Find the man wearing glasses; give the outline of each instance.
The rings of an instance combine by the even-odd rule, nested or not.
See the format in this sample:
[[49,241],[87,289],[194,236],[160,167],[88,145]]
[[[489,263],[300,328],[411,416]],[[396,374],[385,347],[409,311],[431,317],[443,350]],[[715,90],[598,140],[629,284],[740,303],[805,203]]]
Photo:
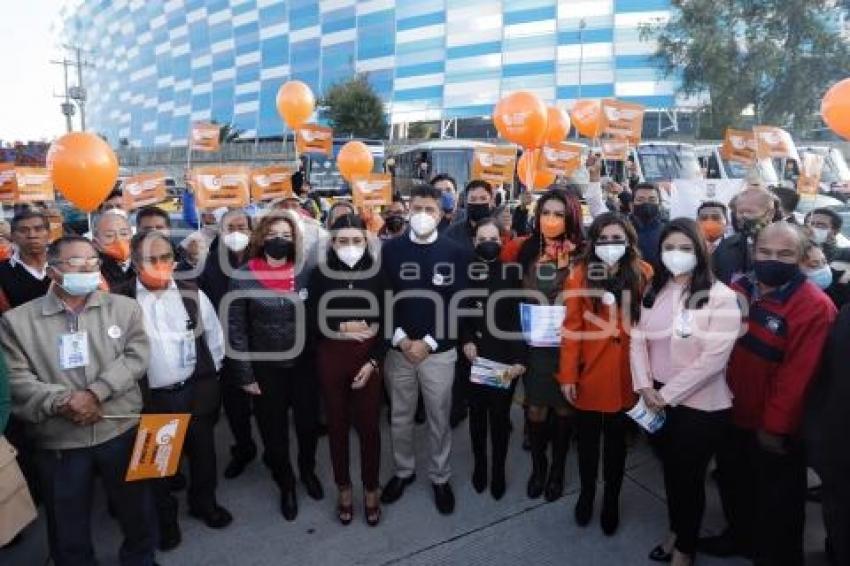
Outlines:
[[148,482],[124,482],[124,478],[132,451],[142,399],[139,383],[148,365],[149,349],[141,307],[130,299],[100,291],[100,259],[91,242],[79,236],[67,236],[54,241],[47,250],[47,275],[51,281],[47,294],[5,313],[0,324],[0,341],[7,360],[14,414],[25,422],[36,447],[35,458],[48,524],[48,538],[51,557],[56,566],[95,563],[90,520],[95,477],[101,479],[125,537],[119,553],[121,565],[153,565],[156,538]]
[[125,216],[109,210],[96,219],[94,231],[94,242],[100,254],[102,263],[101,272],[110,289],[121,286],[135,279],[135,274],[130,259],[130,241],[133,234],[129,220]]
[[[159,231],[142,231],[131,240],[131,258],[137,278],[112,291],[136,298],[141,307],[152,354],[142,389],[147,392],[144,411],[154,413],[191,413],[192,417],[184,444],[190,467],[190,483],[188,492],[189,514],[214,529],[224,528],[232,522],[232,515],[216,501],[216,462],[214,431],[220,400],[218,375],[224,356],[223,332],[215,309],[207,296],[189,281],[174,278],[175,260],[174,248],[168,237]],[[169,478],[154,481],[153,486],[159,526],[159,549],[165,551],[178,547],[182,537],[178,522],[178,501],[169,491]]]

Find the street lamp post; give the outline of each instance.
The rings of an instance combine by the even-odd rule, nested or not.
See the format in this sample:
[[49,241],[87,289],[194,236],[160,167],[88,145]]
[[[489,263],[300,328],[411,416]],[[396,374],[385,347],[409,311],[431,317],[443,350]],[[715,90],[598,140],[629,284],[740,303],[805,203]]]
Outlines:
[[[583,33],[586,26],[586,20],[582,17],[579,22],[579,35],[580,51],[578,69],[578,82],[577,99],[581,100],[582,94],[582,84],[583,80],[582,76],[583,64]],[[580,137],[579,136],[578,130],[576,128],[576,138]]]

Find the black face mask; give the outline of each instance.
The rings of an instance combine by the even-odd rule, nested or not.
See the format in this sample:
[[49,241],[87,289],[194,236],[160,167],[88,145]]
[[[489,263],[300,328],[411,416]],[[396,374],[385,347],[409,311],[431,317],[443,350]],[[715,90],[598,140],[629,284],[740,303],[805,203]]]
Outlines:
[[395,233],[399,232],[403,230],[405,225],[405,220],[403,216],[397,215],[391,215],[386,218],[385,223],[388,231]]
[[745,236],[753,237],[764,227],[764,223],[761,219],[757,219],[742,217],[737,217],[738,232]]
[[758,281],[770,287],[780,287],[788,282],[801,272],[797,263],[787,263],[776,260],[757,260],[753,262],[755,274]]
[[294,255],[294,242],[280,237],[276,237],[265,241],[263,248],[264,253],[269,257],[276,260],[280,260],[284,259],[291,260]]
[[633,205],[634,215],[643,222],[649,222],[655,219],[659,216],[659,205],[655,203],[642,203]]
[[495,260],[499,257],[502,245],[498,242],[492,241],[486,241],[479,244],[475,247],[475,251],[479,258],[487,262],[491,262]]
[[491,215],[491,210],[489,204],[477,203],[475,204],[467,204],[467,216],[472,222],[477,222]]

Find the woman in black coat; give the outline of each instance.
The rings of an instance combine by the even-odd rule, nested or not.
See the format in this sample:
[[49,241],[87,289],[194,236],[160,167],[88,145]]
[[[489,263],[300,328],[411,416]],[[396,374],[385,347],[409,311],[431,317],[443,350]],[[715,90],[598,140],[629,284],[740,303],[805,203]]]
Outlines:
[[[487,487],[488,479],[487,452],[487,436],[489,423],[492,458],[490,486],[492,496],[498,500],[503,496],[506,488],[505,467],[510,429],[510,411],[517,378],[525,372],[526,348],[521,333],[519,312],[521,281],[519,266],[506,266],[499,260],[501,241],[499,225],[492,219],[485,219],[477,224],[473,237],[476,259],[470,266],[470,290],[475,294],[467,303],[467,307],[481,312],[479,316],[462,318],[460,342],[465,356],[472,365],[469,390],[470,416],[469,425],[474,457],[473,487],[480,493]],[[497,372],[491,368],[483,377],[480,372],[489,362],[499,363]],[[512,332],[513,338],[498,335]],[[492,313],[492,319],[488,321],[488,313]]]

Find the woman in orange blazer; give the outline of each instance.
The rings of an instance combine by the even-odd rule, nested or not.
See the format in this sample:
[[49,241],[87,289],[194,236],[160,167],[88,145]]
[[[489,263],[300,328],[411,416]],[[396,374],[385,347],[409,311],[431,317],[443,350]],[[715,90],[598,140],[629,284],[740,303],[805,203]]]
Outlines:
[[558,377],[564,397],[578,409],[577,424],[581,492],[575,510],[575,521],[583,527],[589,523],[593,511],[601,438],[604,434],[604,475],[605,489],[600,523],[604,533],[612,536],[619,524],[619,495],[624,473],[626,453],[625,438],[627,417],[624,413],[636,403],[631,380],[629,332],[633,321],[639,316],[641,294],[652,274],[651,266],[641,260],[635,230],[624,217],[616,213],[604,213],[595,219],[588,232],[588,245],[566,282],[566,315],[564,320]]

